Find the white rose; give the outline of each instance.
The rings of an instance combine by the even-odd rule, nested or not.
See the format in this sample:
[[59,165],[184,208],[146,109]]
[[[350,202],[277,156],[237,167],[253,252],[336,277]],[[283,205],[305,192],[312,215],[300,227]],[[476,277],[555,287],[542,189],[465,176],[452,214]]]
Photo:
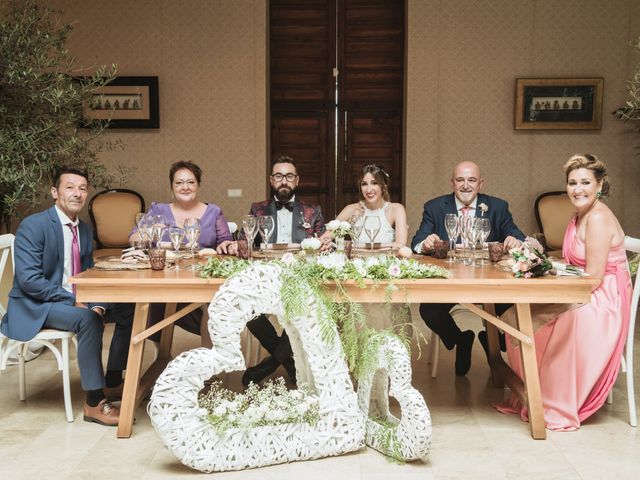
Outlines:
[[282,256],[281,261],[286,265],[291,265],[296,262],[296,260],[294,256],[291,252],[287,252]]
[[321,243],[320,239],[314,237],[310,238],[307,238],[301,241],[301,248],[304,250],[317,250],[321,247]]
[[333,231],[337,229],[341,226],[341,221],[337,220],[333,220],[325,224],[325,226],[327,230]]
[[345,221],[341,221],[340,224],[340,228],[347,230],[349,230],[351,228],[351,224],[349,222]]

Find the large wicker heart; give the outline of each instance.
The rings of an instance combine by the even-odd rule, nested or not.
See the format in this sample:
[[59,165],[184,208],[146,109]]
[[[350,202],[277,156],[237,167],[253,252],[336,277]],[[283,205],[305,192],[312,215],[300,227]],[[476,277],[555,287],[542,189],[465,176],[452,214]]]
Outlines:
[[[383,453],[402,461],[427,458],[429,452],[432,432],[430,413],[422,396],[411,384],[411,366],[409,352],[398,338],[386,335],[383,331],[376,359],[376,366],[372,371],[358,379],[358,399],[361,410],[368,415],[366,426],[366,444]],[[389,412],[389,394],[397,400],[401,409],[401,419],[397,418]]]
[[327,325],[326,312],[309,293],[307,314],[291,319],[286,326],[296,361],[297,379],[309,385],[309,391],[319,397],[321,417],[316,425],[290,424],[242,429],[230,429],[219,434],[206,419],[206,411],[198,407],[198,393],[202,388],[205,380],[218,373],[246,369],[241,351],[240,335],[246,323],[259,313],[272,314],[282,323],[284,315],[280,293],[280,269],[278,265],[257,263],[227,280],[216,294],[209,308],[209,330],[214,347],[210,349],[197,349],[186,352],[175,358],[157,380],[148,409],[154,427],[169,450],[184,464],[203,472],[234,470],[342,454],[364,447],[365,416],[358,407],[358,401],[350,379],[337,332],[333,342],[327,343],[321,337],[319,325]]

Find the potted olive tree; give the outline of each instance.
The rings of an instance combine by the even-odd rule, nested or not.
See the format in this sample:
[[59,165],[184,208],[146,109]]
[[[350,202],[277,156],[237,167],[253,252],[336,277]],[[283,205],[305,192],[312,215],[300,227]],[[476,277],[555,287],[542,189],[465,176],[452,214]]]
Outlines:
[[[52,174],[59,165],[72,164],[87,169],[93,187],[104,187],[117,176],[108,172],[98,160],[98,153],[104,149],[117,147],[119,142],[108,142],[99,138],[107,124],[91,120],[80,128],[83,102],[89,102],[96,89],[111,81],[115,73],[115,67],[94,66],[79,69],[75,59],[64,46],[72,26],[60,20],[62,12],[37,4],[35,0],[13,0],[0,5],[0,228],[10,232],[14,218],[40,205],[49,187]],[[89,77],[83,74],[89,71],[94,72]]]

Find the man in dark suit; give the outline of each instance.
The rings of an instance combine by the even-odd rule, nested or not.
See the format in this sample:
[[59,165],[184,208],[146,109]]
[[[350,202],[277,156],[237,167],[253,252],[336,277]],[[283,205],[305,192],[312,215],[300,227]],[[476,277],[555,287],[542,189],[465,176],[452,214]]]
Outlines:
[[[299,181],[296,165],[291,157],[281,155],[273,163],[270,176],[271,198],[251,205],[249,214],[257,216],[269,216],[273,218],[275,227],[270,235],[267,243],[299,243],[306,238],[320,235],[325,231],[324,220],[319,206],[305,203],[296,198],[295,192]],[[291,347],[286,331],[280,337],[271,323],[265,315],[260,315],[246,324],[250,331],[263,345],[270,355],[258,364],[247,369],[241,379],[245,386],[252,382],[257,383],[275,371],[281,363],[284,367],[291,380],[295,384],[295,365],[293,360]],[[237,246],[229,242],[224,242],[218,248],[221,253],[237,253]],[[260,243],[260,235],[256,235],[254,244],[257,248]]]
[[[125,368],[133,316],[133,304],[82,304],[77,302],[73,287],[69,282],[70,277],[93,266],[92,231],[88,225],[78,219],[78,214],[84,206],[88,193],[87,173],[82,170],[70,167],[64,167],[56,173],[51,191],[54,202],[53,207],[25,218],[20,224],[16,234],[14,250],[15,272],[13,287],[9,294],[8,308],[1,325],[2,333],[10,338],[29,342],[43,327],[75,332],[77,337],[77,354],[82,386],[86,393],[86,402],[84,406],[84,420],[110,426],[117,426],[120,411],[108,401],[107,395],[121,395],[122,383],[122,372]],[[102,366],[102,338],[105,319],[114,318],[116,325],[110,349],[106,378]]]
[[[472,162],[466,161],[455,166],[451,180],[453,193],[430,200],[424,206],[423,217],[419,228],[412,240],[412,249],[419,254],[432,253],[435,240],[449,240],[444,224],[445,215],[449,213],[461,216],[483,216],[489,218],[491,225],[491,231],[487,241],[499,241],[504,243],[505,250],[518,246],[525,237],[515,224],[506,202],[498,198],[478,193],[484,184],[478,165]],[[455,304],[421,304],[420,313],[425,322],[442,340],[447,349],[451,350],[456,347],[455,375],[464,376],[471,366],[471,351],[475,335],[472,330],[461,331],[449,312]],[[483,348],[487,349],[486,332],[482,331],[478,336]],[[496,305],[496,311],[498,315],[504,312],[509,305]]]

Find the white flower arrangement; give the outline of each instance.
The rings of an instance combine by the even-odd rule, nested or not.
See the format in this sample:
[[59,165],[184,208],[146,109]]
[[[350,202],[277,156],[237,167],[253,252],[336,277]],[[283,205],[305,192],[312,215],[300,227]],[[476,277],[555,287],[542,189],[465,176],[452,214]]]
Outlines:
[[302,250],[303,250],[310,253],[319,250],[322,244],[320,240],[321,239],[319,239],[315,237],[310,237],[312,238],[306,238],[302,241],[300,245]]
[[274,381],[268,380],[262,389],[252,382],[244,393],[236,393],[223,388],[221,382],[214,382],[208,392],[200,396],[198,402],[200,407],[207,410],[207,420],[221,433],[232,428],[246,429],[261,426],[278,425],[290,423],[305,423],[312,426],[319,421],[319,402],[317,396],[310,395],[304,386],[300,386],[298,390],[288,390],[283,379],[280,377]]
[[335,219],[331,221],[326,224],[326,229],[332,232],[333,238],[343,238],[352,234],[351,224],[348,222]]
[[479,207],[481,211],[481,216],[484,216],[488,211],[489,207],[484,203],[480,203],[479,206]]

